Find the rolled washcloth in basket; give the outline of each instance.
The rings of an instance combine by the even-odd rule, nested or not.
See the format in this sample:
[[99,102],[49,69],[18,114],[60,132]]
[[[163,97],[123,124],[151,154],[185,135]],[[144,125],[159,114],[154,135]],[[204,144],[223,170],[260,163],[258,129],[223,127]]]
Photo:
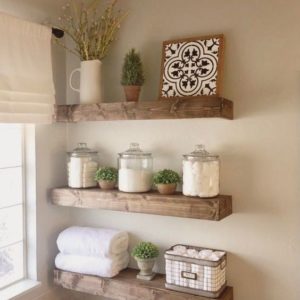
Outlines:
[[69,254],[85,256],[104,257],[112,257],[125,252],[128,248],[129,237],[127,232],[118,230],[101,228],[81,227],[74,226],[66,229],[59,234],[57,241],[57,245],[60,252],[64,254]]
[[112,258],[104,258],[94,257],[88,256],[70,255],[59,253],[56,257],[55,262],[55,266],[59,269],[66,271],[84,274],[110,278],[115,276],[123,269],[127,268],[129,261],[129,255],[127,251]]

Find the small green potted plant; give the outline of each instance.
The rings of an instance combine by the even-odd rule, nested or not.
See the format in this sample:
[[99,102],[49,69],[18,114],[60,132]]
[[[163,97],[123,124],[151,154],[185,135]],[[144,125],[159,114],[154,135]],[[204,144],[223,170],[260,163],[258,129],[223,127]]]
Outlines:
[[169,195],[174,194],[176,190],[177,184],[181,182],[181,178],[178,173],[172,170],[166,169],[160,171],[155,174],[153,180],[160,194]]
[[155,275],[154,271],[153,273],[153,269],[156,259],[159,254],[159,250],[157,246],[150,242],[140,242],[139,244],[135,246],[132,252],[132,256],[134,257],[137,262],[140,272],[137,276],[138,279],[146,280],[148,281],[153,279]]
[[121,84],[123,85],[126,98],[127,101],[138,101],[140,93],[141,87],[144,83],[145,80],[144,75],[142,63],[139,53],[136,52],[135,49],[131,49],[125,56],[122,71],[122,75]]
[[100,168],[96,171],[95,180],[99,182],[98,183],[101,189],[105,190],[109,190],[114,189],[114,188],[116,184],[118,175],[118,171],[116,168],[110,167],[102,167],[104,168]]

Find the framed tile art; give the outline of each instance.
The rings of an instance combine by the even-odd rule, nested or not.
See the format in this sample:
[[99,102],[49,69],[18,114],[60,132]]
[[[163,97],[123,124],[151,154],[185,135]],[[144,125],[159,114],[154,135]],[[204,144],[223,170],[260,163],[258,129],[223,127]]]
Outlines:
[[220,92],[223,64],[224,42],[224,35],[216,35],[201,37],[173,40],[163,42],[160,93],[159,98],[164,99],[181,98],[179,97],[192,98],[202,96],[218,96]]

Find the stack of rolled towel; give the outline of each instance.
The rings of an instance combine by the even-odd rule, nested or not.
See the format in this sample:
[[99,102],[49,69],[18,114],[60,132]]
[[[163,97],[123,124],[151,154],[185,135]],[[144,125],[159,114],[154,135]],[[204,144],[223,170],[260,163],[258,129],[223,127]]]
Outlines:
[[199,251],[195,249],[190,249],[183,245],[175,245],[172,250],[169,250],[165,253],[170,254],[179,255],[187,257],[201,259],[211,261],[219,261],[226,253],[223,251],[216,251],[208,249],[203,249]]
[[98,167],[97,163],[93,161],[90,161],[91,158],[79,157],[71,157],[71,159],[69,163],[68,164],[68,180],[69,180],[68,184],[70,187],[77,188],[81,188],[94,187],[98,184],[97,183],[94,178]]
[[[226,273],[225,268],[221,268],[221,264],[215,267],[206,265],[199,263],[188,263],[180,260],[174,260],[166,259],[166,263],[167,281],[168,283],[200,290],[217,292],[226,282]],[[183,256],[188,258],[192,258],[209,261],[216,262],[220,261],[226,254],[224,251],[217,251],[209,249],[204,249],[198,250],[182,245],[176,245],[170,250],[166,251],[166,254],[169,254],[179,256]],[[187,278],[182,276],[183,272],[197,274],[196,280]]]
[[70,227],[60,233],[57,240],[57,245],[60,252],[56,257],[55,262],[56,267],[62,270],[84,274],[93,275],[110,278],[116,276],[119,272],[127,267],[129,263],[129,257],[128,248],[129,240],[128,233],[124,231],[120,231],[112,229],[84,227]]

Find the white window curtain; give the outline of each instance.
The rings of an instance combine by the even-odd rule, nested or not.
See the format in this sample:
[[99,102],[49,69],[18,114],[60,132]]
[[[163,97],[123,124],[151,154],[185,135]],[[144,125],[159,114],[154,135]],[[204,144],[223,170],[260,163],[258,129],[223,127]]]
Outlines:
[[52,122],[53,108],[55,101],[55,91],[53,81],[52,63],[51,54],[51,37],[52,33],[50,28],[16,18],[0,12],[0,123],[48,123]]

